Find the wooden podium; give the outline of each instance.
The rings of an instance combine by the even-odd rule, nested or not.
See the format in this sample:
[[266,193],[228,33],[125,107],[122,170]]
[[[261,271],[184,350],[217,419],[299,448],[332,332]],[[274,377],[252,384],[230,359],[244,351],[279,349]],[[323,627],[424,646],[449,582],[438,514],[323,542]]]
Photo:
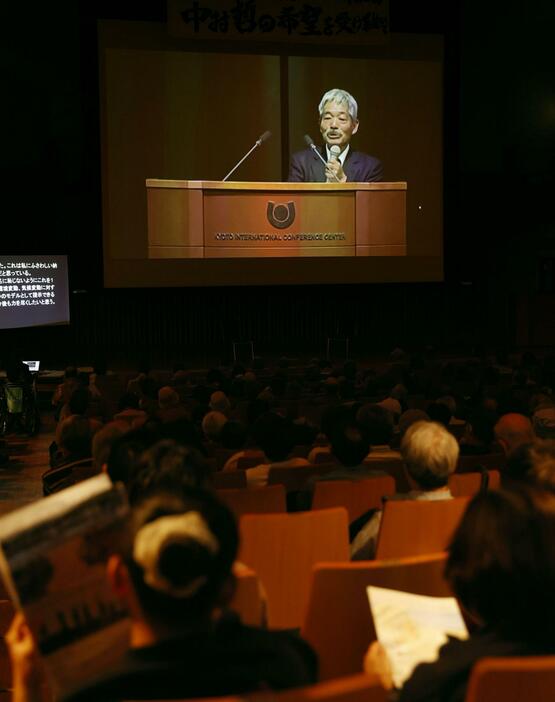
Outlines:
[[220,182],[147,179],[148,235],[148,257],[154,259],[175,258],[200,259],[276,257],[321,257],[406,256],[406,183],[344,183]]

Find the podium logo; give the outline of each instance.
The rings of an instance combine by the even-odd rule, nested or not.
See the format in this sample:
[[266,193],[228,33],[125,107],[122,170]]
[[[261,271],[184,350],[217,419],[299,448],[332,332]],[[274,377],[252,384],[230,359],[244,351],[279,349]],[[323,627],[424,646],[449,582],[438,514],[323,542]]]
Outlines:
[[286,204],[276,204],[272,201],[269,201],[267,207],[267,219],[271,225],[279,229],[284,229],[290,226],[293,222],[295,218],[295,204],[291,201]]

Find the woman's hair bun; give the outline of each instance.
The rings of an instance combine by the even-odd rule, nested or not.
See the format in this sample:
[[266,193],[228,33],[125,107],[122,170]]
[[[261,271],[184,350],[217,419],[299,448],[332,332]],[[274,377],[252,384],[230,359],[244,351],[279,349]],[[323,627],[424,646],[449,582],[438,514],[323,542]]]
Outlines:
[[141,567],[145,584],[157,591],[176,598],[190,598],[197,594],[206,582],[213,558],[219,553],[220,544],[202,515],[196,510],[179,514],[162,516],[142,526],[136,534],[133,547],[133,560]]

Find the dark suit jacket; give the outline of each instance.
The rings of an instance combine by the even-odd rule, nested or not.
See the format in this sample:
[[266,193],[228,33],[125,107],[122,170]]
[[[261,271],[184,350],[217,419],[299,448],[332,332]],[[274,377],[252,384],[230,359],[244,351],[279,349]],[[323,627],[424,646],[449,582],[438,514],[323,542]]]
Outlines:
[[[373,182],[382,180],[383,172],[383,167],[380,161],[376,158],[363,153],[354,151],[350,148],[343,167],[348,182]],[[288,177],[288,182],[326,182],[325,169],[324,164],[311,149],[307,149],[293,154]],[[326,158],[325,147],[320,147],[319,150],[325,160]]]

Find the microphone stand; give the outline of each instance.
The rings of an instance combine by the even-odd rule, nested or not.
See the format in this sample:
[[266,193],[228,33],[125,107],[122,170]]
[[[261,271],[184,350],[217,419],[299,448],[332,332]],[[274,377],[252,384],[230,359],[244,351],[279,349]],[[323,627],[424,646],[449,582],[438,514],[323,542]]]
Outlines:
[[270,132],[266,132],[257,139],[254,145],[231,170],[223,179],[222,182],[225,182],[250,155],[253,151],[257,148],[270,136]]
[[[320,153],[318,149],[311,138],[307,135],[305,135],[305,141],[311,150],[315,153],[325,166],[328,165],[326,161]],[[338,183],[342,183],[341,182],[336,174],[333,175]]]

